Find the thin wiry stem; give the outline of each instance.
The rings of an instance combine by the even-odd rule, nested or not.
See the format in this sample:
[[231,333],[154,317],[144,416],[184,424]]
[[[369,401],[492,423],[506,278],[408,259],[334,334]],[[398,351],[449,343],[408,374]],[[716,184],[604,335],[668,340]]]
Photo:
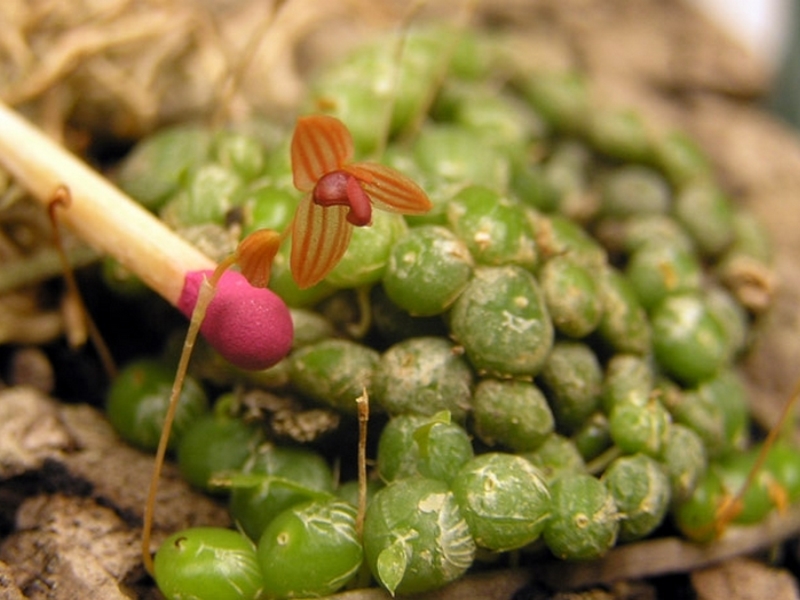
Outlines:
[[362,539],[367,500],[367,475],[366,462],[367,434],[369,415],[369,399],[366,389],[364,389],[361,396],[356,400],[358,411],[359,431],[358,454],[358,509],[356,521],[356,532],[359,540]]
[[270,32],[276,21],[279,14],[287,0],[276,0],[275,5],[269,13],[258,25],[247,41],[244,48],[231,67],[227,72],[221,86],[219,96],[216,103],[217,108],[212,115],[211,120],[212,127],[220,127],[229,115],[230,105],[234,95],[237,91],[260,45]]
[[165,418],[158,446],[145,509],[142,537],[142,557],[146,569],[152,576],[154,573],[154,565],[150,550],[150,544],[157,490],[168,445],[171,428],[173,423],[192,352],[208,307],[215,294],[217,285],[224,272],[235,262],[235,254],[219,264],[210,278],[204,279],[198,291],[198,297],[193,310],[172,388],[168,409]]
[[359,321],[349,324],[347,328],[348,333],[355,339],[362,339],[367,333],[372,323],[372,309],[369,297],[372,287],[368,285],[362,286],[356,289],[356,301],[359,313]]
[[66,186],[58,186],[48,206],[48,212],[52,226],[52,237],[61,265],[68,292],[74,299],[84,320],[91,340],[97,352],[107,376],[112,379],[117,375],[117,368],[111,352],[89,312],[83,300],[69,258],[64,250],[60,232],[59,221],[56,213],[58,208],[68,208],[71,201],[71,196],[69,190]]
[[729,524],[741,511],[744,496],[752,485],[762,469],[769,453],[781,432],[793,408],[800,397],[800,378],[795,383],[789,399],[785,402],[778,420],[770,430],[762,445],[757,457],[741,487],[735,495],[725,499],[717,511],[713,525],[717,536],[721,535]]

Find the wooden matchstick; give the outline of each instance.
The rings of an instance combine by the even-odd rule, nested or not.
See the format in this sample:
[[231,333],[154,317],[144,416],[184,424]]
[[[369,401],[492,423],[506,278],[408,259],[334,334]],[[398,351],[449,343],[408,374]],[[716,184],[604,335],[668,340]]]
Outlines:
[[[59,185],[67,186],[72,196],[71,207],[60,215],[63,222],[97,250],[111,255],[174,306],[190,318],[202,283],[217,267],[213,261],[177,235],[160,221],[76,157],[58,145],[8,107],[0,103],[0,164],[39,201],[46,205]],[[285,355],[291,346],[292,326],[288,310],[283,302],[269,290],[252,287],[239,272],[226,272],[219,281],[214,298],[208,308],[201,332],[222,355],[237,366],[248,369],[259,369],[272,365]]]

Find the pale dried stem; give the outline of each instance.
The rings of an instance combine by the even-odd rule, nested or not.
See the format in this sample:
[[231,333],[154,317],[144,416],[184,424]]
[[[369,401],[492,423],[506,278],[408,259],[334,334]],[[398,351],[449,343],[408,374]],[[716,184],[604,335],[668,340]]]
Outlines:
[[98,25],[94,24],[76,28],[67,32],[49,49],[40,66],[17,85],[12,87],[4,93],[4,98],[7,103],[14,105],[31,99],[53,85],[76,67],[83,59],[114,47],[136,42],[141,43],[150,38],[157,38],[167,33],[176,27],[183,28],[192,17],[187,11],[149,11]]
[[361,540],[363,536],[363,531],[367,502],[367,437],[369,417],[369,398],[366,387],[361,394],[356,400],[357,404],[359,428],[358,453],[357,461],[358,467],[358,509],[355,528],[358,539]]
[[238,57],[227,57],[230,67],[224,75],[224,79],[218,86],[220,90],[217,100],[217,108],[211,119],[212,123],[218,126],[225,122],[229,115],[230,104],[258,48],[273,27],[280,10],[286,4],[285,0],[279,0],[274,8],[271,8],[255,29],[250,35]]
[[62,316],[56,311],[42,312],[32,294],[19,293],[0,297],[0,344],[10,343],[25,344],[39,344],[49,342],[61,333],[63,327]]
[[[19,257],[4,263],[0,273],[0,295],[9,293],[21,287],[31,286],[61,275],[63,271],[56,249],[50,247],[46,247],[27,257]],[[79,268],[90,264],[98,259],[98,253],[86,246],[77,246],[66,251],[67,258],[72,268]],[[4,238],[0,235],[0,259],[5,260],[2,246]]]
[[90,76],[103,86],[106,91],[114,96],[114,100],[121,106],[127,106],[130,112],[137,115],[142,122],[150,122],[155,116],[157,105],[157,100],[151,89],[145,85],[131,85],[131,79],[128,73],[115,62],[98,55],[87,65]]

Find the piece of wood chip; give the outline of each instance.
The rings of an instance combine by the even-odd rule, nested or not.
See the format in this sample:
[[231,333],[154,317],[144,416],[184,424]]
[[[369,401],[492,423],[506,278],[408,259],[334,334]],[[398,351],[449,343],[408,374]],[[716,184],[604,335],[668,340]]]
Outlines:
[[84,598],[102,598],[106,600],[125,600],[129,598],[120,583],[129,573],[141,570],[137,532],[132,530],[113,510],[99,505],[92,499],[57,494],[52,496],[36,496],[24,502],[18,513],[18,530],[6,538],[0,546],[0,559],[10,564],[14,582],[30,600],[45,599],[54,600]]
[[39,392],[30,387],[15,387],[0,391],[0,481],[26,472],[40,469],[45,460],[58,455],[73,443],[59,416],[57,404]]
[[713,567],[696,571],[691,574],[691,580],[697,594],[698,600],[799,600],[800,596],[796,581],[790,573],[783,569],[772,568],[759,562],[745,558],[736,558]]

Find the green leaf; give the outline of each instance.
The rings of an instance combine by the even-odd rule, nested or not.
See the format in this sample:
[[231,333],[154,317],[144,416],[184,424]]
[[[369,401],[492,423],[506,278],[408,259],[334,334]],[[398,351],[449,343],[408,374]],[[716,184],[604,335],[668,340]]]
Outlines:
[[333,494],[306,486],[298,482],[288,478],[260,473],[246,473],[239,471],[228,471],[215,474],[209,481],[210,485],[221,488],[229,489],[242,488],[254,488],[264,485],[281,487],[305,495],[310,499],[323,500],[334,498]]
[[417,443],[420,451],[420,455],[423,459],[428,457],[428,443],[431,431],[434,426],[441,423],[448,424],[451,422],[451,413],[447,409],[434,414],[426,424],[421,426],[414,432],[413,437]]
[[397,540],[382,551],[380,553],[377,560],[377,576],[383,586],[394,596],[394,592],[404,577],[406,569],[408,565],[408,548],[406,543],[401,540]]

